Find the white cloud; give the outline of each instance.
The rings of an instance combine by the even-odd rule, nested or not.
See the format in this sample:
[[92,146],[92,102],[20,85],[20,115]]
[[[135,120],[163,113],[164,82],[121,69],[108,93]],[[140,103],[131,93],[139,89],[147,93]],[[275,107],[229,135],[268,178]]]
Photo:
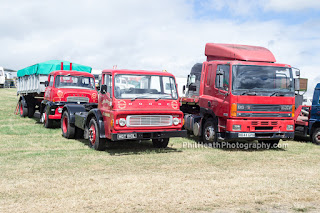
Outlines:
[[[160,1],[149,1],[145,0],[133,1],[71,1],[65,2],[60,0],[49,3],[45,1],[13,1],[2,3],[0,9],[7,12],[0,14],[0,24],[1,28],[0,45],[3,51],[0,52],[1,66],[18,69],[46,60],[57,59],[68,60],[90,66],[97,69],[111,68],[114,64],[120,68],[161,70],[165,69],[177,76],[186,76],[195,62],[205,61],[204,50],[206,42],[247,44],[267,47],[273,52],[279,62],[289,64],[301,68],[302,76],[310,78],[309,91],[313,91],[315,83],[315,76],[320,76],[318,72],[320,53],[320,41],[319,37],[320,23],[316,20],[300,24],[293,24],[288,26],[278,20],[268,21],[249,20],[241,23],[233,19],[219,19],[210,20],[196,19],[192,5],[182,0],[172,1],[168,0]],[[240,0],[233,8],[243,6],[243,16],[247,11],[258,7],[254,1],[250,1],[246,4]],[[224,8],[222,1],[216,1],[216,7]]]
[[268,0],[264,2],[265,7],[267,10],[282,11],[297,11],[307,9],[320,9],[320,1],[316,0]]

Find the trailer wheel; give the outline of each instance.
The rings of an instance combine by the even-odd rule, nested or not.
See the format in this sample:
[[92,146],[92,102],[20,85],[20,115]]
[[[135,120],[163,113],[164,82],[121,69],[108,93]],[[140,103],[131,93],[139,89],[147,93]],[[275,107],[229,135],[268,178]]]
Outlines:
[[23,117],[27,116],[28,112],[28,109],[23,107],[22,101],[19,101],[19,113],[21,117]]
[[70,119],[68,111],[64,111],[64,112],[61,119],[61,126],[63,138],[64,137],[69,139],[74,138],[75,134],[75,127],[71,126],[70,123]]
[[43,112],[44,120],[44,127],[47,128],[52,128],[53,126],[53,120],[51,119],[49,119],[49,112],[46,110],[48,109],[46,106],[44,113]]
[[99,130],[97,122],[95,118],[92,118],[89,123],[88,131],[89,133],[89,146],[94,149],[97,150],[102,151],[106,149],[106,140],[100,138]]
[[273,149],[277,148],[277,147],[279,143],[280,139],[275,139],[273,140],[258,140],[258,142],[264,145],[271,145],[270,148]]
[[214,120],[211,118],[210,118],[206,120],[204,125],[203,128],[203,134],[202,132],[203,142],[206,143],[210,143],[217,142],[216,130],[216,126]]
[[160,139],[152,139],[153,146],[156,148],[166,148],[169,142],[169,138],[162,138]]
[[318,145],[320,145],[320,128],[316,128],[313,132],[312,137],[312,142]]

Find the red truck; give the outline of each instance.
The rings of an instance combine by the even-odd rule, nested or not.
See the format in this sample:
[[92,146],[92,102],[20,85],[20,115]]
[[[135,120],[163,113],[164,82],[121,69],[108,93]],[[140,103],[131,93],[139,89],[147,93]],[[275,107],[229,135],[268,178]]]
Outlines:
[[[294,125],[295,95],[293,73],[290,65],[276,63],[275,56],[267,49],[262,47],[231,44],[221,44],[207,43],[205,50],[207,61],[203,62],[201,69],[201,78],[199,82],[199,98],[193,97],[183,99],[181,108],[185,114],[185,128],[197,136],[201,136],[204,142],[255,140],[273,145],[278,144],[280,139],[285,140],[294,138]],[[187,86],[187,89],[196,91],[196,85],[195,77],[190,76],[190,82]]]
[[91,147],[97,150],[103,150],[111,143],[116,141],[131,140],[145,140],[152,139],[154,147],[161,148],[167,147],[170,137],[182,137],[186,136],[186,131],[181,129],[184,123],[183,114],[179,109],[180,105],[174,76],[168,72],[145,71],[139,70],[135,71],[131,70],[103,70],[102,75],[101,86],[98,98],[98,107],[89,109],[82,105],[67,104],[63,107],[62,126],[62,133],[65,138],[73,138],[77,136],[77,132],[84,133],[84,138],[89,139]]
[[85,72],[72,71],[58,70],[59,71],[54,71],[49,74],[48,79],[45,83],[46,88],[45,90],[44,99],[41,103],[40,112],[41,117],[39,122],[43,122],[45,127],[48,128],[52,127],[54,121],[61,121],[62,110],[64,105],[72,103],[77,104],[81,104],[92,107],[97,105],[98,101],[98,96],[97,92],[95,88],[95,80],[93,75],[89,73]]
[[[18,71],[18,88],[17,86],[19,96],[18,110],[21,117],[33,117],[36,110],[40,110],[40,121],[43,122],[45,127],[48,128],[52,126],[54,121],[60,121],[61,117],[62,108],[66,103],[70,103],[90,105],[97,105],[98,100],[95,85],[94,77],[91,73],[91,67],[89,67],[64,61],[52,60],[33,65],[25,68]],[[73,67],[76,70],[72,70]]]

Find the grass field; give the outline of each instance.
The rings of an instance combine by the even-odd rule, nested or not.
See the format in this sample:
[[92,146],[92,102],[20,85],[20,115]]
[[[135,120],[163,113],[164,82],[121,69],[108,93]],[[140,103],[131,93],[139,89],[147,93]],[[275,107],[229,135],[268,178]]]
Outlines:
[[185,142],[194,143],[194,140],[185,138],[171,139],[167,149],[153,149],[150,142],[136,143],[124,143],[104,152],[95,151],[89,148],[85,140],[68,140],[62,137],[60,128],[46,129],[38,123],[38,119],[21,118],[13,113],[16,105],[17,98],[15,89],[0,89],[0,212],[138,212],[263,212],[320,212],[320,146],[304,142],[287,141],[287,147],[282,149],[268,150],[247,150],[203,148],[187,148],[182,146]]

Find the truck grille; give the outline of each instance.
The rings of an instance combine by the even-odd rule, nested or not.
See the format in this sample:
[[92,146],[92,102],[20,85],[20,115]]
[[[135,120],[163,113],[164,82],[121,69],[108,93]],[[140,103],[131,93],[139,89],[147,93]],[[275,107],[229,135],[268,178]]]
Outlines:
[[152,126],[171,126],[172,124],[172,116],[170,115],[130,115],[132,116],[127,116],[127,126],[129,127],[133,127]]
[[74,96],[70,96],[68,97],[67,98],[67,102],[84,102],[88,103],[89,102],[89,98],[88,97]]

